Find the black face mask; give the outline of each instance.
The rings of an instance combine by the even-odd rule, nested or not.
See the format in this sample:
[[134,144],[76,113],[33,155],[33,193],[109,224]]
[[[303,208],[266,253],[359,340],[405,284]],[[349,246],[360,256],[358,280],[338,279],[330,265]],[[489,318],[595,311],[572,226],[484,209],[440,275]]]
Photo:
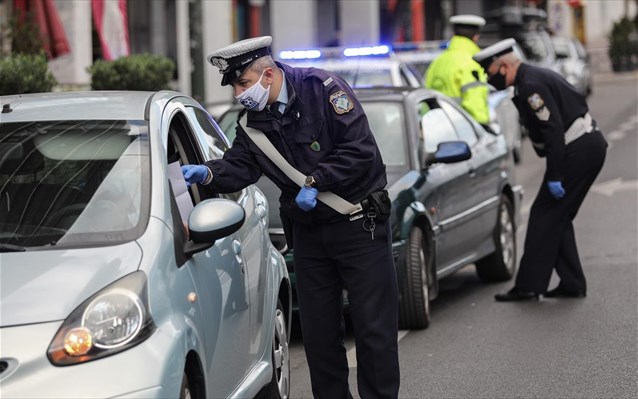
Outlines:
[[499,91],[507,88],[506,81],[506,77],[497,72],[497,73],[489,78],[488,81],[489,84],[495,87],[495,89]]

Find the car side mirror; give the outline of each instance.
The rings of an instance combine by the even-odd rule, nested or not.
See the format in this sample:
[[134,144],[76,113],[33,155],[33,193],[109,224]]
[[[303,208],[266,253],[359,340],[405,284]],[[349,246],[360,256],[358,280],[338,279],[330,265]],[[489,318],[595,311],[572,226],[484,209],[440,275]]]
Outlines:
[[202,201],[191,210],[188,220],[188,227],[190,240],[185,246],[185,252],[186,256],[191,256],[195,253],[200,252],[211,247],[218,239],[225,237],[237,231],[243,224],[245,220],[245,212],[243,207],[234,201],[226,199],[215,198]]
[[467,160],[471,158],[471,151],[467,143],[462,141],[451,141],[447,142],[442,142],[439,144],[435,153],[429,154],[426,162],[426,166],[436,163],[455,163]]

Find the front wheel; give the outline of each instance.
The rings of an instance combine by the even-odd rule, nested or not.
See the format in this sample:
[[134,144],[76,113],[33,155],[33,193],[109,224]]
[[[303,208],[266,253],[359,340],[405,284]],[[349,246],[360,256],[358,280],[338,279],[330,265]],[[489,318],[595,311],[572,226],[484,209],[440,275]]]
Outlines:
[[513,206],[510,200],[505,195],[501,195],[496,224],[494,228],[493,237],[495,248],[495,252],[476,262],[476,270],[479,277],[482,281],[489,282],[503,281],[511,279],[514,274],[516,266],[516,233],[513,218]]
[[181,386],[180,391],[179,399],[190,399],[192,398],[189,381],[188,375],[184,372]]
[[413,227],[410,233],[408,241],[406,261],[404,265],[403,276],[400,289],[401,291],[401,297],[399,311],[399,326],[403,329],[423,329],[428,327],[430,323],[430,305],[429,276],[432,276],[431,270],[432,260],[427,250],[422,230],[417,227]]
[[265,391],[264,398],[271,399],[285,399],[289,398],[290,388],[290,365],[288,329],[282,303],[278,300],[274,323],[275,326],[273,335],[272,346],[272,353],[273,373],[271,381]]

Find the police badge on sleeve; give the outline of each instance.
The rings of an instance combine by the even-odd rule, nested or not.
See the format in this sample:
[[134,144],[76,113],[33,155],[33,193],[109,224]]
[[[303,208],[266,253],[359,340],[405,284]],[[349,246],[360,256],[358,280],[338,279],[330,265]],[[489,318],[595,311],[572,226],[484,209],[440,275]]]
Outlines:
[[333,107],[336,113],[340,115],[348,112],[354,108],[354,105],[352,101],[348,96],[343,90],[339,90],[339,91],[335,93],[330,96],[329,100]]
[[549,110],[545,106],[544,101],[538,93],[533,93],[535,94],[530,95],[527,100],[531,108],[535,113],[538,119],[542,121],[546,121],[549,120],[550,114]]

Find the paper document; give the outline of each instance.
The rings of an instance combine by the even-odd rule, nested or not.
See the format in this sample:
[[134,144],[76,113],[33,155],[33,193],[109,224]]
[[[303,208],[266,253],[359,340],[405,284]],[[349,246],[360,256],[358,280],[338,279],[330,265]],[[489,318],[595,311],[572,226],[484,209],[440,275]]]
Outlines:
[[190,212],[193,208],[193,203],[189,193],[187,185],[182,173],[179,161],[168,164],[168,176],[172,186],[174,194],[183,223],[187,225]]

